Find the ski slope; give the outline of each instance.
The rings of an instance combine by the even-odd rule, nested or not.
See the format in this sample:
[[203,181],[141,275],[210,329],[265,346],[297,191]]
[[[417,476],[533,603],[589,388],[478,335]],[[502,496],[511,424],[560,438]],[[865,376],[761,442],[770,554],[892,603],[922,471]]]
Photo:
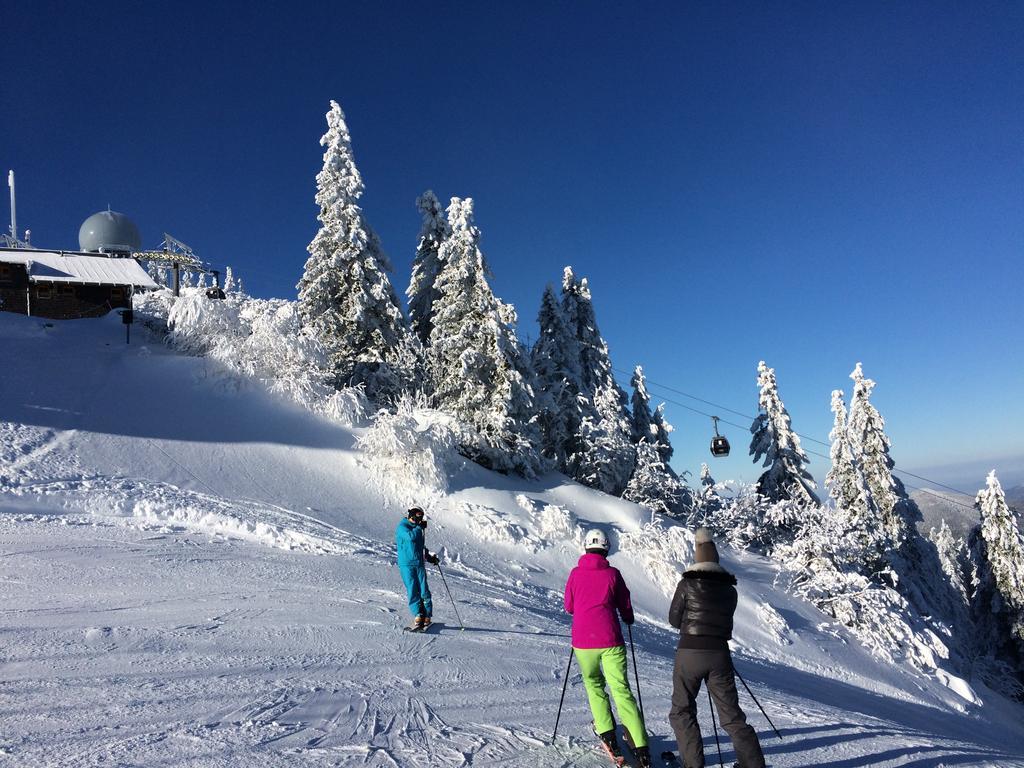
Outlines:
[[[502,476],[465,462],[451,472],[446,492],[415,487],[399,468],[374,465],[355,447],[358,433],[223,377],[208,360],[176,355],[137,327],[127,347],[118,318],[50,323],[0,312],[0,766],[602,766],[579,673],[573,668],[555,744],[550,741],[569,649],[569,621],[561,609],[561,588],[579,553],[581,530],[597,523],[613,533],[613,558],[633,592],[638,619],[633,632],[653,753],[676,748],[667,722],[675,635],[666,622],[669,594],[693,541],[683,529],[653,529],[644,510],[550,474],[534,482]],[[773,766],[851,768],[882,766],[1024,766],[1024,709],[953,679],[946,683],[874,659],[818,611],[775,586],[775,564],[722,546],[723,563],[740,581],[735,663],[784,737],[780,741],[742,688],[740,698]],[[429,513],[428,546],[443,553],[443,570],[465,627],[462,631],[436,569],[430,573],[438,628],[423,636],[400,632],[408,618],[403,588],[394,564],[393,529],[406,507],[416,501]],[[706,700],[701,712],[708,766],[719,762]],[[722,733],[722,757],[730,766],[734,752]]]

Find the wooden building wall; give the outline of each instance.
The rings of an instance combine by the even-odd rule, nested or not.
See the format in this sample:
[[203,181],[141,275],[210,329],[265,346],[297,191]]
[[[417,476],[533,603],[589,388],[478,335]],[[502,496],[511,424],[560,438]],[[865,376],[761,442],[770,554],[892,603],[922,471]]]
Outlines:
[[38,282],[31,284],[22,264],[0,264],[0,310],[32,315],[52,319],[72,319],[103,316],[113,309],[131,307],[130,287],[122,286]]

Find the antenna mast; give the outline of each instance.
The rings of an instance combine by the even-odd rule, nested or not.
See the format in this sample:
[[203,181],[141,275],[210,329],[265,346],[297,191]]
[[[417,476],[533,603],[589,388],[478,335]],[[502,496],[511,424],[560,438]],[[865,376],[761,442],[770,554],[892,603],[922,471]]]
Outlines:
[[9,229],[9,234],[0,232],[0,246],[11,248],[23,248],[30,247],[27,242],[29,235],[26,231],[26,242],[19,241],[18,236],[16,213],[15,175],[13,170],[9,170],[8,179],[8,184],[10,191],[10,209],[11,221]]
[[9,170],[8,183],[10,191],[10,206],[11,214],[10,235],[13,240],[17,241],[18,237],[18,232],[16,224],[16,206],[15,183],[15,176],[13,170]]

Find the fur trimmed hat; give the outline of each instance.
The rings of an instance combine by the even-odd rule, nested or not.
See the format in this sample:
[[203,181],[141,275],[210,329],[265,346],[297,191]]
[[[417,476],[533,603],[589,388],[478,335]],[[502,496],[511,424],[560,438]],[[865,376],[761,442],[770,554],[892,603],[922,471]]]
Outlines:
[[695,550],[695,562],[699,563],[704,562],[708,562],[719,563],[719,555],[710,530],[705,527],[701,527],[695,532],[694,536],[696,545]]

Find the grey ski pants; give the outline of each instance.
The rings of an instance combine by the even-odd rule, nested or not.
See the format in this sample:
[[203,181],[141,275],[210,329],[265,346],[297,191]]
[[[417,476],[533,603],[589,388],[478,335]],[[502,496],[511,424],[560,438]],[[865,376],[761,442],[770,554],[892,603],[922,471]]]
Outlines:
[[678,648],[676,652],[673,677],[673,692],[669,720],[675,734],[679,750],[686,768],[704,768],[705,763],[702,738],[697,717],[697,698],[702,681],[706,681],[722,726],[730,736],[740,768],[765,768],[764,756],[757,736],[753,728],[747,724],[745,716],[739,705],[731,656],[728,651]]

